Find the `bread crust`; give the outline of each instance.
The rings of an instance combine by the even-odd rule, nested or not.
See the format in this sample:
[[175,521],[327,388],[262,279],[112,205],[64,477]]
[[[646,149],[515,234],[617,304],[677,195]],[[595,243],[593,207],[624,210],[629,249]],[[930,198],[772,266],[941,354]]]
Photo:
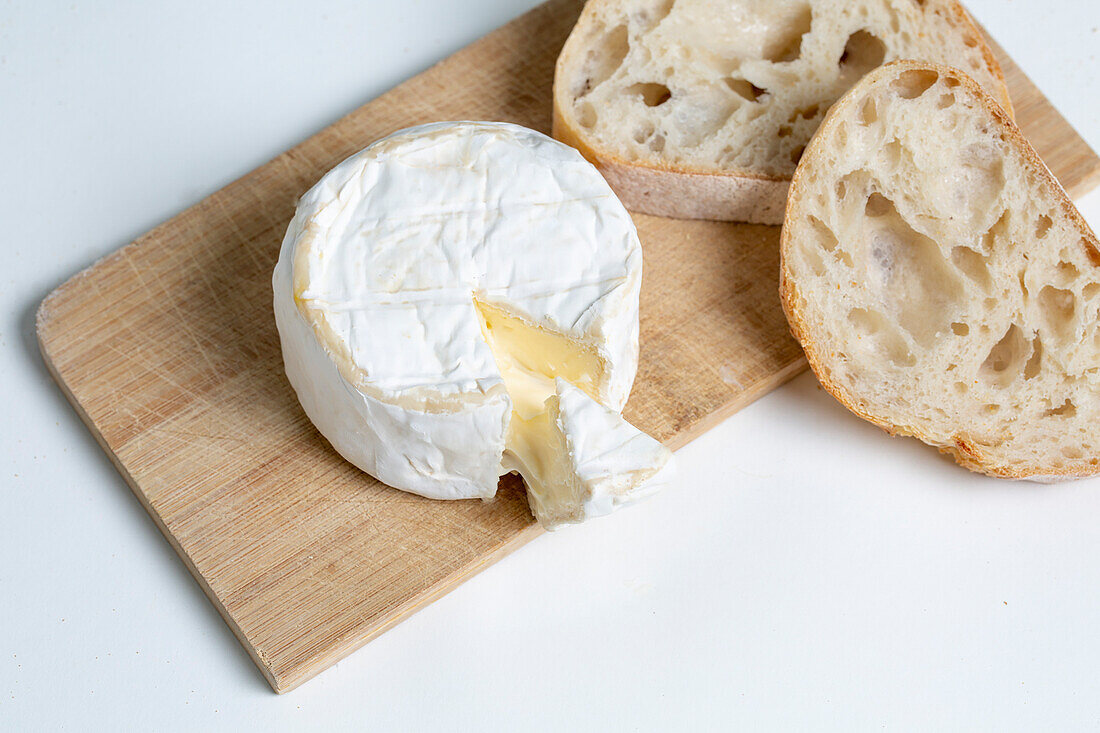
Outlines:
[[[957,431],[948,442],[941,442],[909,426],[899,425],[865,408],[859,396],[850,392],[831,377],[822,352],[798,305],[801,299],[790,269],[792,246],[789,227],[783,226],[780,239],[780,275],[779,294],[792,334],[802,346],[809,365],[824,389],[849,410],[893,436],[900,435],[914,437],[948,455],[965,468],[997,478],[1026,479],[1045,482],[1086,477],[1100,473],[1100,467],[1090,464],[1087,457],[1070,461],[1061,466],[1048,466],[1026,471],[1016,471],[993,464],[965,431]],[[862,100],[864,88],[886,79],[896,78],[909,71],[930,71],[955,80],[979,99],[982,106],[1004,133],[1005,140],[1036,169],[1040,177],[1050,184],[1058,204],[1086,241],[1100,252],[1100,242],[1074,205],[1058,180],[1054,177],[1016,125],[1009,113],[978,84],[961,70],[941,65],[903,60],[890,63],[870,72],[830,109],[811,141],[793,178],[784,220],[791,216],[806,188],[801,177],[816,157],[835,127],[855,114],[858,101]]]
[[790,180],[738,173],[724,174],[643,164],[624,160],[610,152],[591,148],[571,125],[562,118],[555,103],[552,134],[556,139],[574,147],[597,167],[627,208],[636,213],[674,218],[734,221],[773,225],[782,224]]
[[[552,136],[576,148],[601,171],[626,207],[633,212],[674,218],[745,222],[773,225],[782,224],[791,179],[764,175],[745,169],[721,170],[642,160],[627,160],[609,150],[592,144],[572,112],[571,97],[566,88],[564,69],[584,50],[582,43],[586,28],[600,13],[602,8],[623,0],[588,0],[556,62],[553,90]],[[978,26],[957,0],[924,0],[926,11],[947,15],[967,40],[967,45],[979,47],[991,73],[1000,84],[1002,105],[1012,114],[1012,108],[1002,70]]]

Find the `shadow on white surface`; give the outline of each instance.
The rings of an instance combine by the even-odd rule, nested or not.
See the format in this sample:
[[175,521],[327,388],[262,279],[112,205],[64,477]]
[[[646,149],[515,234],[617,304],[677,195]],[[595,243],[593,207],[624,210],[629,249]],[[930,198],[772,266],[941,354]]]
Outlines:
[[858,446],[863,452],[854,461],[867,460],[873,450],[876,458],[887,458],[903,470],[923,477],[922,485],[931,491],[1022,491],[1033,492],[1054,491],[1068,482],[1042,483],[1033,481],[997,479],[964,469],[950,456],[912,437],[891,435],[872,423],[852,413],[824,389],[808,371],[768,397],[770,403],[784,407],[791,407],[800,414],[800,419],[819,429],[827,444],[837,451],[848,453]]

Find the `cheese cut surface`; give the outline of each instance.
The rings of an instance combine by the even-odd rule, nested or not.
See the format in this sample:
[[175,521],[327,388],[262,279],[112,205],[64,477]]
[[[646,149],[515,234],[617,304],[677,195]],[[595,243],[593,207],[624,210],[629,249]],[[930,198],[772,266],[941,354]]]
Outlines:
[[544,410],[527,419],[517,416],[510,425],[509,449],[505,455],[505,465],[522,474],[528,489],[528,498],[532,511],[541,524],[549,529],[603,515],[649,496],[673,480],[675,474],[673,454],[660,443],[625,421],[618,412],[602,405],[561,377],[552,382],[553,392],[546,398]]
[[513,404],[513,411],[524,419],[529,419],[545,411],[544,401],[555,391],[553,380],[560,377],[578,387],[595,399],[599,399],[598,387],[605,365],[594,349],[587,348],[548,330],[525,322],[502,307],[479,302],[474,302],[481,317],[483,337],[489,346]]
[[288,376],[312,422],[345,458],[389,485],[435,499],[486,498],[495,494],[514,405],[526,416],[538,415],[556,377],[567,378],[592,399],[616,412],[624,406],[637,369],[641,249],[632,220],[597,171],[574,150],[537,132],[506,123],[457,122],[434,124],[397,132],[338,165],[302,197],[287,233],[273,277],[275,312]]

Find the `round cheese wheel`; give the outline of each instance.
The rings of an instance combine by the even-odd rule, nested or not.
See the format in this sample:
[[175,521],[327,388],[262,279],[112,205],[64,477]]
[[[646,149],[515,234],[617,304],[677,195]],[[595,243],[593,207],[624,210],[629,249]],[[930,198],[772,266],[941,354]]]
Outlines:
[[550,380],[564,376],[602,404],[621,411],[637,371],[638,303],[642,264],[641,248],[632,220],[599,173],[574,150],[537,132],[506,123],[450,122],[397,131],[337,165],[302,197],[285,237],[273,278],[275,315],[288,377],[313,424],[346,459],[389,485],[435,499],[486,498],[495,494],[516,397],[510,395],[502,372],[516,366]]

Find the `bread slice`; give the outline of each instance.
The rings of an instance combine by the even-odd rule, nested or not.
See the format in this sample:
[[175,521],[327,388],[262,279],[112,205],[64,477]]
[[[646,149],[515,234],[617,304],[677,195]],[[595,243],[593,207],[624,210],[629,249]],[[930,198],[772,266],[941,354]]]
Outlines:
[[994,476],[1040,480],[1091,475],[1100,468],[1100,242],[1004,110],[970,78],[956,69],[913,62],[895,62],[869,74],[832,108],[805,153],[793,180],[781,238],[781,296],[788,319],[822,385],[853,412],[894,434],[911,435],[952,455],[962,466]]
[[961,67],[982,84],[1007,109],[1011,109],[1001,70],[973,21],[955,0],[589,0],[558,58],[554,83],[553,136],[575,147],[598,167],[626,206],[635,212],[675,217],[781,224],[789,181],[804,148],[830,105],[867,72],[884,62],[909,57]]

